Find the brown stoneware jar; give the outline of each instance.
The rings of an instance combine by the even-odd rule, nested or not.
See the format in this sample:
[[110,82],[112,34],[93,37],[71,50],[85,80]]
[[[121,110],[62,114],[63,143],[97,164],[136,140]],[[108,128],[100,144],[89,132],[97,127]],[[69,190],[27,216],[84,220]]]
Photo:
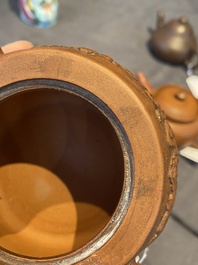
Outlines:
[[66,265],[76,264],[81,265],[124,265],[135,264],[135,257],[158,236],[164,227],[172,208],[175,197],[177,168],[177,151],[174,136],[163,114],[153,98],[136,80],[131,73],[116,63],[109,57],[88,49],[82,48],[50,47],[45,46],[1,55],[0,62],[0,118],[1,122],[0,143],[0,265],[31,265],[35,264]]

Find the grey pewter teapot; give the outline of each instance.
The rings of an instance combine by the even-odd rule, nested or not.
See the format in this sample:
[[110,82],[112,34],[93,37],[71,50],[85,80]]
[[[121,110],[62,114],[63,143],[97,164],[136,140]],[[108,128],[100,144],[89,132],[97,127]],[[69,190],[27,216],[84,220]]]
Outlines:
[[189,22],[187,18],[183,16],[177,19],[174,19],[166,23],[165,24],[164,14],[161,10],[157,14],[157,28],[153,31],[150,42],[150,47],[153,53],[160,59],[169,63],[176,64],[181,64],[186,63],[191,58],[193,54],[197,53],[197,43],[196,38],[194,34],[193,29]]

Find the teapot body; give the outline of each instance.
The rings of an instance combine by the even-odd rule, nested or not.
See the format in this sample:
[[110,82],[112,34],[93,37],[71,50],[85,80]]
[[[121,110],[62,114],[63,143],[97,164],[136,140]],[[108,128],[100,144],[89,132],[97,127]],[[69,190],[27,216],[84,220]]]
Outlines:
[[197,52],[197,43],[192,27],[188,21],[186,17],[180,17],[182,18],[172,20],[167,23],[163,23],[160,21],[159,25],[153,33],[151,37],[150,44],[151,49],[154,54],[163,61],[168,62],[174,64],[180,64],[190,59],[193,54]]
[[165,112],[167,120],[173,130],[176,140],[178,147],[182,147],[189,144],[194,144],[194,140],[196,140],[198,136],[198,100],[193,96],[191,92],[184,87],[177,85],[173,84],[169,84],[163,85],[157,88],[153,88],[146,77],[143,72],[138,72],[137,77],[138,81],[144,86],[155,99],[161,107],[164,112]]
[[176,85],[165,85],[160,87],[153,91],[153,95],[156,100],[160,105],[166,114],[167,119],[175,135],[178,147],[181,147],[189,144],[198,137],[198,99],[194,98],[190,91],[183,87]]

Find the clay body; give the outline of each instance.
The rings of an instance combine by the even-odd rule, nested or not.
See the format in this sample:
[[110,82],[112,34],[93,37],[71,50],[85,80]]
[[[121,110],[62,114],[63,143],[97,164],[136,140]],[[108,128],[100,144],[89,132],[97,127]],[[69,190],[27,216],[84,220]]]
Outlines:
[[135,256],[155,239],[163,229],[170,214],[175,199],[178,155],[174,136],[159,106],[146,89],[143,89],[130,72],[123,68],[109,57],[85,48],[49,47],[45,46],[3,55],[0,64],[0,70],[3,77],[0,81],[0,116],[1,120],[0,141],[1,168],[0,173],[0,213],[1,217],[0,254],[0,264],[7,265],[75,264],[80,265],[124,265],[135,264]]
[[154,97],[164,111],[166,115],[168,121],[175,135],[178,147],[182,147],[186,145],[192,144],[194,140],[198,139],[198,101],[187,88],[181,87],[183,86],[169,84],[161,86],[155,89],[152,88],[147,79],[143,73],[138,73],[137,77],[141,84],[145,86]]

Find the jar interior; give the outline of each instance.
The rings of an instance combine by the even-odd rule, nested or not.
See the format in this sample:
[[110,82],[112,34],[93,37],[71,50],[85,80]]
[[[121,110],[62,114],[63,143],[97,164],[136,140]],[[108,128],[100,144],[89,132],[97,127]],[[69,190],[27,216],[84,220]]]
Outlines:
[[38,88],[20,92],[8,97],[0,102],[0,118],[1,122],[0,139],[0,247],[20,255],[35,257],[49,257],[64,254],[79,248],[92,239],[107,225],[119,202],[122,191],[124,178],[124,163],[121,145],[115,130],[110,122],[98,108],[81,97],[68,92],[45,88]]

